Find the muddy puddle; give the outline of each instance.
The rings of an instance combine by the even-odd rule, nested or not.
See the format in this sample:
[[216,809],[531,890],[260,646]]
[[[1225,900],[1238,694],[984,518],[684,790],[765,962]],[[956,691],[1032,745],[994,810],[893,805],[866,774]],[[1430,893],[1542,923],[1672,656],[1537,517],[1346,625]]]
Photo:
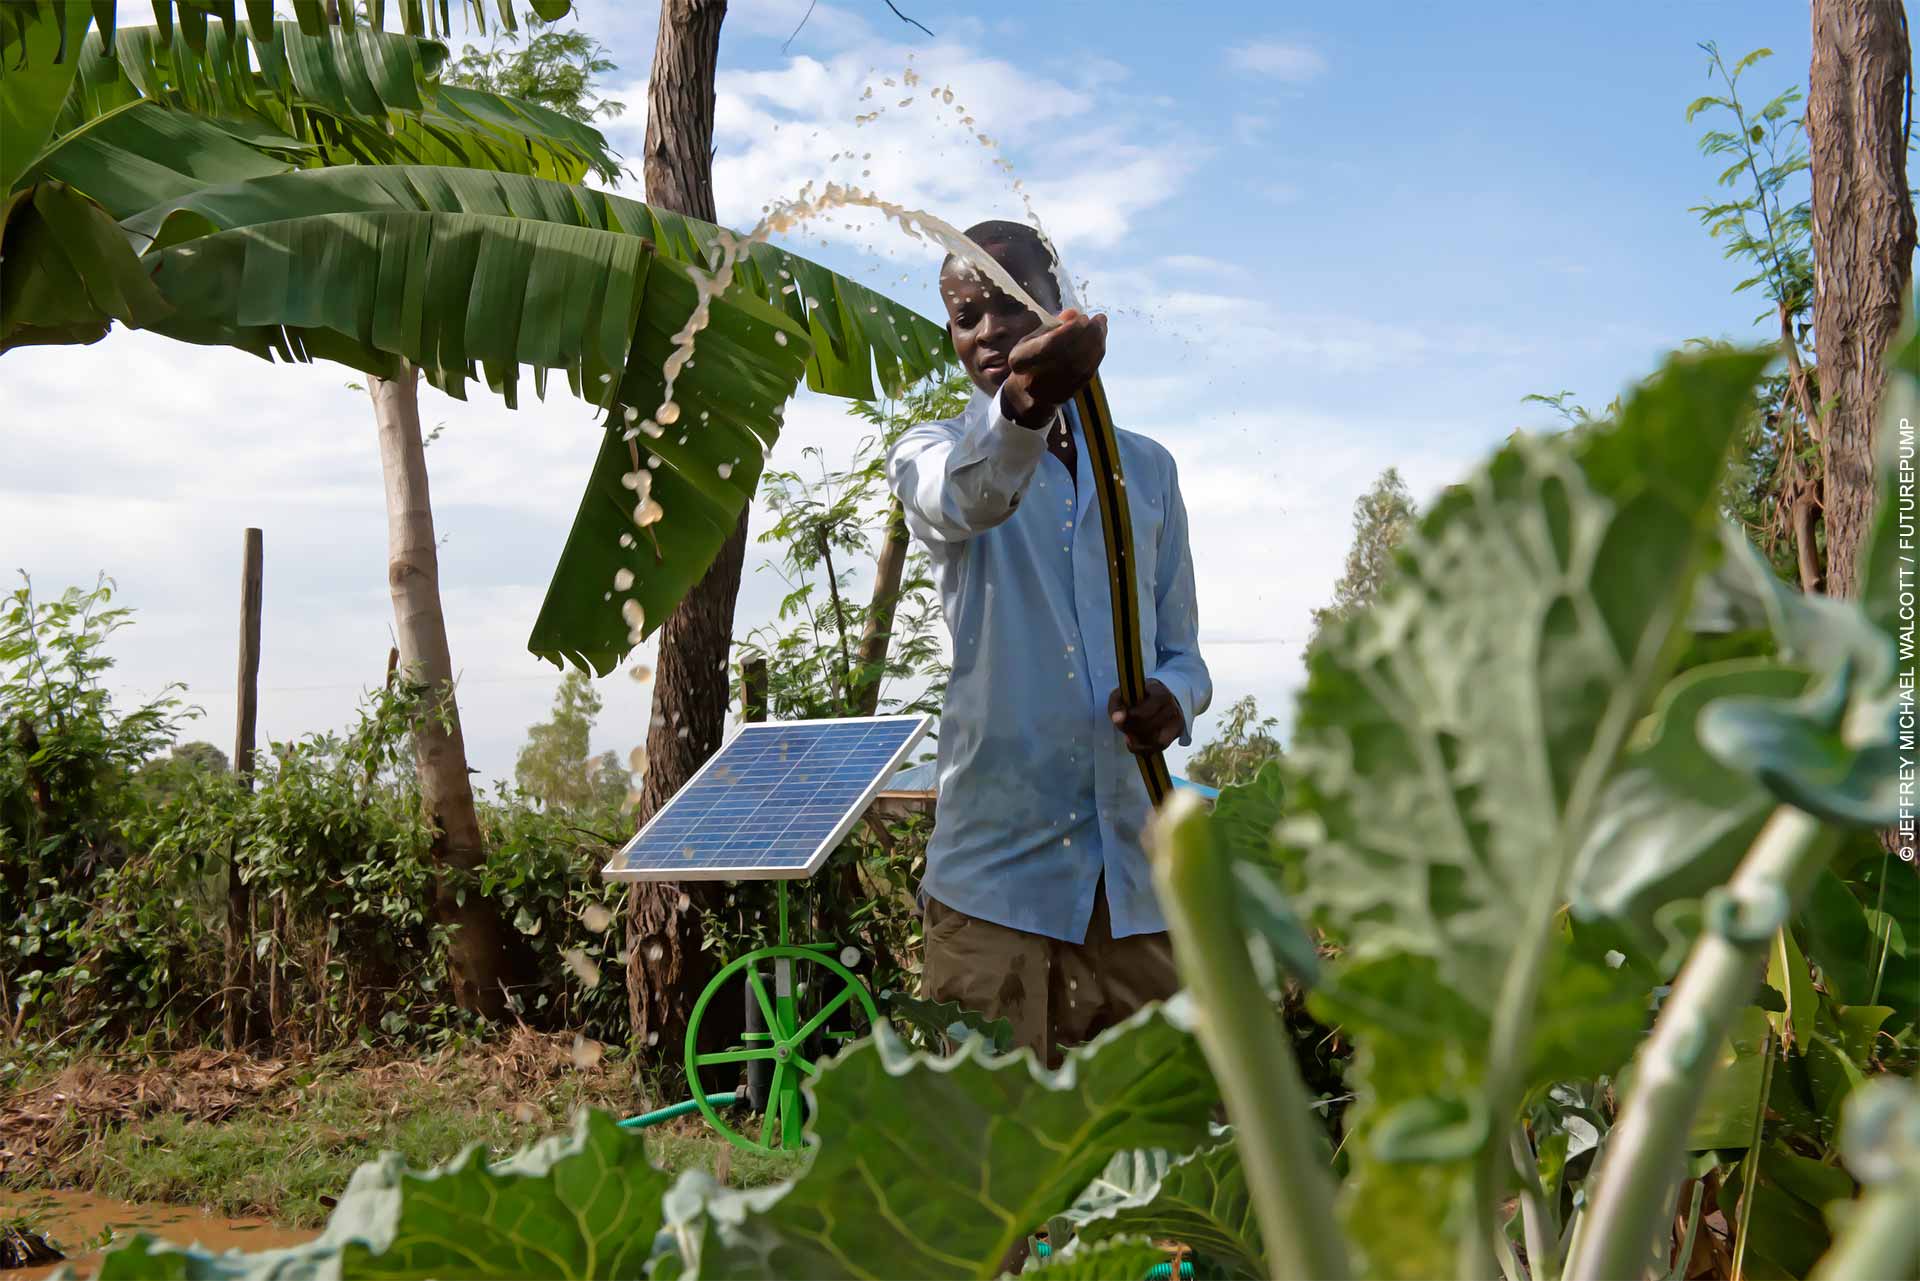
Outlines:
[[[0,1224],[28,1220],[33,1231],[53,1242],[84,1277],[92,1275],[104,1248],[124,1243],[140,1231],[181,1245],[196,1244],[215,1250],[240,1249],[255,1251],[301,1243],[318,1235],[317,1230],[285,1228],[263,1218],[231,1218],[208,1214],[194,1207],[148,1203],[127,1203],[76,1191],[46,1192],[16,1192],[0,1190]],[[64,1264],[56,1261],[26,1268],[0,1270],[0,1281],[34,1281],[49,1276]]]

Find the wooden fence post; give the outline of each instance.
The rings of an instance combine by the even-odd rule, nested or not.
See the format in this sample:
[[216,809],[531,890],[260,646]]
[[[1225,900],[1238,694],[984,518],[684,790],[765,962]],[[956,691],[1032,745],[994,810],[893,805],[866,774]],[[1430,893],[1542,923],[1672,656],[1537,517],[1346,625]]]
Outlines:
[[[244,534],[237,705],[233,766],[237,782],[247,793],[252,791],[258,703],[258,681],[263,591],[263,532],[257,528],[247,528]],[[224,981],[225,1044],[235,1050],[247,1039],[249,1017],[254,993],[250,895],[239,868],[240,832],[235,832],[230,846]]]

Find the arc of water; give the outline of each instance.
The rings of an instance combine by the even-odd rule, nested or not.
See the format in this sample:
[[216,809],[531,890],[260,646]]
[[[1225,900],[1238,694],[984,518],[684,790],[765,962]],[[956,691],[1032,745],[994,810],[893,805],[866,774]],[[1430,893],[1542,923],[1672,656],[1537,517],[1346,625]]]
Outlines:
[[[933,242],[984,276],[999,289],[1032,311],[1045,329],[1057,326],[1060,319],[1036,301],[1002,265],[958,229],[938,216],[888,201],[859,187],[828,182],[816,196],[809,182],[795,198],[773,204],[745,237],[723,232],[716,240],[717,258],[711,271],[692,270],[697,299],[695,309],[674,339],[674,350],[663,367],[662,401],[653,414],[636,424],[637,409],[627,407],[625,438],[634,463],[628,484],[639,496],[634,522],[646,531],[665,514],[649,495],[650,474],[642,466],[635,438],[642,433],[657,437],[681,415],[672,393],[677,376],[691,359],[696,336],[707,326],[712,301],[731,284],[735,267],[751,246],[826,210],[855,206],[875,209],[899,225],[908,236]],[[1108,561],[1115,649],[1121,696],[1128,706],[1139,705],[1146,695],[1132,529],[1118,445],[1103,387],[1097,375],[1075,398],[1086,437]],[[1171,792],[1170,776],[1162,754],[1157,750],[1136,755],[1152,805],[1159,806]],[[1055,252],[1054,276],[1063,300],[1074,296]],[[642,626],[635,602],[628,600],[631,634],[637,642]]]

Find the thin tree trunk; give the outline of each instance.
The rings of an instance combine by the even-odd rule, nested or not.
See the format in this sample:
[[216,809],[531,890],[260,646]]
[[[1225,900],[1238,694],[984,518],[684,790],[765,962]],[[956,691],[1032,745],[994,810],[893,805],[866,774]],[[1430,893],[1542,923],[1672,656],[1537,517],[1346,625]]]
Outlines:
[[910,544],[909,534],[902,505],[895,499],[890,506],[886,534],[877,560],[875,583],[864,629],[857,652],[859,676],[857,693],[854,699],[854,715],[876,715],[883,684],[883,670],[888,656],[893,624]]
[[1875,499],[1874,442],[1887,347],[1901,322],[1915,241],[1915,219],[1906,178],[1908,87],[1911,58],[1904,8],[1897,0],[1813,0],[1807,127],[1811,145],[1812,241],[1815,272],[1814,326],[1823,413],[1821,427],[1828,590],[1835,595],[1857,595],[1857,561]]
[[[1825,572],[1816,533],[1817,497],[1812,481],[1804,473],[1798,454],[1798,440],[1791,428],[1787,407],[1782,405],[1784,484],[1778,492],[1776,501],[1786,504],[1795,550],[1801,591],[1810,595],[1824,590]],[[1814,404],[1808,373],[1801,362],[1788,303],[1782,300],[1777,306],[1782,342],[1788,364],[1790,393],[1809,438],[1816,443],[1820,440],[1820,420]]]
[[[248,527],[244,532],[241,616],[239,645],[237,704],[233,768],[237,785],[252,792],[258,701],[258,682],[263,591],[263,530]],[[249,1018],[254,996],[250,894],[240,869],[240,832],[234,832],[229,849],[223,991],[225,1047],[232,1050],[249,1040]]]
[[434,835],[433,854],[437,874],[434,898],[436,920],[454,928],[450,945],[454,996],[460,1007],[499,1019],[509,1011],[505,986],[510,976],[508,935],[492,903],[476,892],[459,895],[445,872],[475,869],[484,861],[484,847],[469,777],[452,676],[452,666],[439,590],[437,556],[418,406],[418,372],[409,366],[400,380],[367,379],[378,429],[389,525],[388,578],[394,609],[401,670],[409,681],[429,688],[431,701],[412,729],[423,804]]
[[852,715],[853,697],[853,668],[847,642],[846,621],[828,537],[823,529],[817,539],[828,580],[830,603],[834,619],[836,637],[841,658],[841,686],[840,705],[847,710],[843,714]]
[[[661,628],[647,743],[647,769],[634,819],[641,825],[686,783],[721,742],[729,695],[728,663],[733,617],[747,541],[747,511],[743,510],[712,566]],[[715,70],[726,0],[663,0],[649,87],[643,172],[648,203],[711,222],[715,217],[711,178]],[[656,1047],[669,1061],[677,1061],[694,999],[713,968],[702,946],[701,909],[725,892],[719,882],[684,885],[636,883],[628,893],[628,995],[633,1044]],[[734,1009],[724,1000],[715,1007],[715,1035]]]

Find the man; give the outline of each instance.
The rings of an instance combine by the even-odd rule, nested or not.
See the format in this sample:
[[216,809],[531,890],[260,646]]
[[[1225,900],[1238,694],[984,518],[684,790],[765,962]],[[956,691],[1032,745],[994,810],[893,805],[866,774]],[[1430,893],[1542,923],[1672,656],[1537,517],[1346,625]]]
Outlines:
[[[1129,431],[1117,433],[1135,540],[1142,648],[1152,678],[1142,703],[1124,707],[1118,691],[1106,550],[1073,397],[1096,373],[1105,351],[1106,318],[1066,310],[1055,328],[951,257],[940,276],[955,349],[978,391],[960,418],[910,428],[890,451],[886,473],[912,532],[931,550],[954,654],[938,742],[939,799],[924,881],[924,994],[1011,1021],[1017,1041],[1057,1067],[1063,1046],[1079,1044],[1179,985],[1141,841],[1150,803],[1133,752],[1185,743],[1211,696],[1210,677],[1198,651],[1194,575],[1174,463],[1162,445]],[[996,220],[967,232],[1041,305],[1058,312],[1062,299],[1053,254],[1033,228]]]

